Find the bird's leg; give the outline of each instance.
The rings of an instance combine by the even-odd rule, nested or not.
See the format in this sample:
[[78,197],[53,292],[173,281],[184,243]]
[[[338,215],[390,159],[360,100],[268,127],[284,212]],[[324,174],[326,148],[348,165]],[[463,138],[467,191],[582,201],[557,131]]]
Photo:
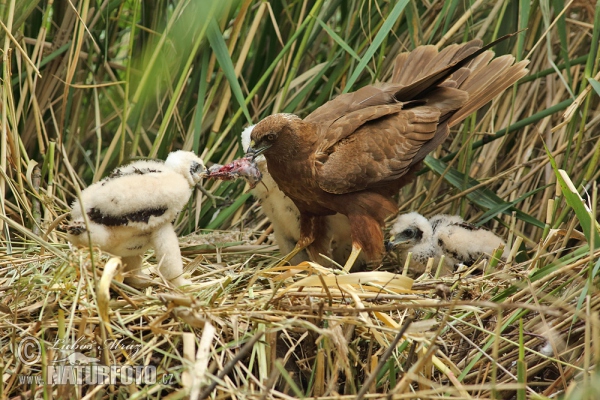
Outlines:
[[371,270],[379,266],[383,256],[384,250],[383,241],[384,239],[380,221],[367,215],[361,214],[348,214],[352,239],[352,251],[344,267],[345,271],[349,272],[362,250],[363,254],[363,258],[366,264],[367,269]]
[[136,255],[134,256],[122,257],[122,261],[124,265],[124,272],[128,273],[125,277],[124,281],[128,284],[134,287],[140,288],[144,288],[150,285],[152,281],[152,279],[141,271],[142,267],[142,255]]
[[152,242],[161,275],[175,286],[182,286],[191,284],[191,281],[183,277],[183,264],[177,236],[173,228],[172,224],[166,224],[152,234]]
[[197,184],[197,188],[211,201],[212,205],[216,208],[216,201],[218,200],[223,201],[227,200],[226,198],[219,196],[214,195],[202,186]]
[[297,242],[297,243],[290,253],[289,253],[275,266],[278,267],[285,265],[285,264],[290,262],[295,256],[307,247],[308,247],[308,244],[304,243],[302,239]]
[[343,268],[344,272],[349,272],[351,268],[352,268],[358,257],[362,249],[360,246],[355,243],[353,243],[351,253],[348,259]]
[[[328,225],[326,217],[320,216],[312,217],[311,228],[312,241],[307,248],[311,260],[320,264],[326,267],[331,267],[331,262],[327,259],[331,257],[331,240],[332,242],[331,230]],[[320,255],[326,256],[324,258]]]

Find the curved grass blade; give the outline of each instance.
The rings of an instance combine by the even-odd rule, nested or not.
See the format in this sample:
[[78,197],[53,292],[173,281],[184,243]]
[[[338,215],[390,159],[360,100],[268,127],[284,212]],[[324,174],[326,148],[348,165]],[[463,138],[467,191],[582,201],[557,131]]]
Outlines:
[[364,69],[371,58],[375,53],[396,22],[409,1],[410,0],[400,0],[394,7],[378,32],[374,39],[351,76],[346,84],[342,93],[347,93],[352,87]]
[[359,61],[362,60],[357,53],[336,33],[326,24],[319,18],[316,18],[317,23],[325,30],[338,45],[354,58]]
[[228,81],[233,94],[242,110],[249,124],[252,123],[252,119],[246,105],[245,100],[235,72],[234,66],[228,51],[227,46],[220,31],[216,21],[212,19],[209,24],[207,31],[207,37],[222,70]]
[[544,145],[546,151],[553,169],[557,178],[557,181],[561,188],[562,193],[567,203],[574,211],[580,223],[583,233],[590,244],[591,243],[600,244],[600,230],[598,224],[593,217],[591,211],[585,203],[568,176],[564,170],[558,169],[554,158],[546,146]]
[[587,78],[588,81],[597,94],[600,96],[600,82],[599,82],[593,78],[589,77],[591,78]]
[[511,202],[507,202],[495,208],[489,210],[483,214],[476,224],[478,226],[482,225],[493,218],[500,213],[503,213],[510,208],[523,201],[527,198],[539,192],[544,190],[552,185],[549,184],[535,189],[526,193],[515,200]]

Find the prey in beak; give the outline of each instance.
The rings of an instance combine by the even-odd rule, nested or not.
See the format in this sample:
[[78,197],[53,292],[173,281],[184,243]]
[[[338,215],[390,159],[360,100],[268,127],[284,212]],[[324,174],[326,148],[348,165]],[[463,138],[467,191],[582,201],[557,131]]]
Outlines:
[[247,153],[245,157],[237,159],[226,165],[222,165],[216,164],[209,168],[207,177],[222,180],[231,180],[239,178],[245,179],[250,185],[251,190],[262,180],[262,174],[258,168],[254,158]]

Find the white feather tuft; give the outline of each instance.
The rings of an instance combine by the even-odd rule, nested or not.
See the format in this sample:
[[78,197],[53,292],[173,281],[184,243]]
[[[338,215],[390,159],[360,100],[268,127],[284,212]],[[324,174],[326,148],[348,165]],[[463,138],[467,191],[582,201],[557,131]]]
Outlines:
[[242,131],[241,136],[242,147],[244,152],[246,152],[250,146],[251,139],[251,135],[252,131],[256,125],[252,125],[247,127]]

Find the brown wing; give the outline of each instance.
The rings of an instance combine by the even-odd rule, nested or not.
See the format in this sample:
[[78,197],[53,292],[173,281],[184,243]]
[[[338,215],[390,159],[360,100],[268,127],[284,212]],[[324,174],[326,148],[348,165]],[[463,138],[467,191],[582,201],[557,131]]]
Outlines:
[[449,77],[454,71],[445,70],[450,65],[466,58],[477,51],[483,45],[482,41],[477,39],[463,44],[453,44],[446,47],[438,53],[437,49],[434,45],[420,46],[409,53],[402,53],[396,58],[391,82],[397,83],[405,87],[413,84],[432,75],[435,75],[441,71],[444,71],[444,76]]
[[[443,122],[454,112],[460,108],[468,99],[468,94],[461,90],[445,87],[441,87],[432,92],[426,100],[419,101],[397,102],[390,104],[362,108],[338,118],[329,125],[320,125],[319,140],[319,146],[316,152],[316,161],[325,163],[333,151],[334,146],[353,135],[361,127],[368,124],[374,135],[381,135],[386,136],[384,132],[380,133],[376,132],[378,125],[374,121],[381,119],[389,120],[391,124],[397,120],[402,125],[405,121],[404,114],[394,117],[399,112],[406,109],[415,109],[422,104],[438,110],[438,123]],[[446,135],[445,133],[426,139],[426,141],[434,140],[438,142],[443,141]],[[399,132],[405,132],[403,126],[398,126]],[[378,141],[378,136],[368,136]],[[383,142],[388,139],[382,138]]]
[[402,86],[387,83],[383,84],[366,86],[354,92],[340,95],[318,108],[306,117],[303,121],[324,125],[330,124],[334,122],[342,116],[372,106],[398,103],[393,94],[402,88]]
[[[395,93],[395,97],[400,100],[407,100],[424,97],[435,88],[441,85],[448,79],[452,80],[452,76],[456,73],[462,74],[461,70],[466,67],[472,64],[474,60],[484,54],[492,47],[515,34],[508,34],[482,47],[481,46],[482,42],[476,39],[461,45],[452,45],[448,46],[441,51],[432,59],[428,61],[427,67],[424,72],[417,75],[416,79],[408,82],[399,91]],[[413,67],[407,58],[400,68],[404,68],[410,71]],[[397,64],[395,70],[399,70]]]
[[468,76],[468,72],[456,68],[452,70],[448,69],[449,65],[456,63],[476,52],[482,45],[481,40],[474,40],[460,45],[456,44],[448,46],[438,53],[437,49],[434,45],[420,46],[410,52],[402,53],[396,57],[393,74],[390,83],[382,83],[375,85],[368,85],[354,92],[340,95],[317,109],[305,118],[305,122],[318,123],[332,123],[343,115],[369,107],[379,105],[393,104],[399,101],[408,101],[413,99],[406,96],[399,97],[405,87],[413,85],[417,82],[425,80],[431,75],[435,75],[438,81],[440,76],[447,80],[439,86],[452,87],[459,86],[454,80],[459,79],[461,83]]
[[447,135],[447,124],[438,125],[441,112],[436,107],[421,106],[408,110],[401,110],[392,115],[366,123],[359,128],[352,134],[341,140],[331,147],[329,156],[321,163],[317,163],[319,186],[325,191],[337,194],[348,193],[362,190],[402,176],[416,162],[414,158],[421,146],[438,134]]
[[404,103],[396,103],[394,104],[374,106],[360,109],[337,118],[329,125],[320,125],[320,138],[319,145],[316,152],[318,161],[325,162],[327,157],[334,151],[330,149],[340,141],[346,139],[362,126],[372,121],[398,113],[403,109]]
[[482,47],[482,41],[476,40],[460,45],[451,45],[439,52],[434,46],[422,46],[409,53],[403,53],[397,57],[391,83],[365,87],[356,92],[341,96],[319,108],[304,120],[319,125],[319,146],[316,152],[315,165],[319,171],[321,189],[334,193],[345,193],[359,190],[398,178],[407,172],[410,167],[422,159],[446,138],[450,127],[457,124],[527,73],[525,61],[515,64],[513,56],[504,56],[491,61],[494,55],[489,48],[510,35]]

